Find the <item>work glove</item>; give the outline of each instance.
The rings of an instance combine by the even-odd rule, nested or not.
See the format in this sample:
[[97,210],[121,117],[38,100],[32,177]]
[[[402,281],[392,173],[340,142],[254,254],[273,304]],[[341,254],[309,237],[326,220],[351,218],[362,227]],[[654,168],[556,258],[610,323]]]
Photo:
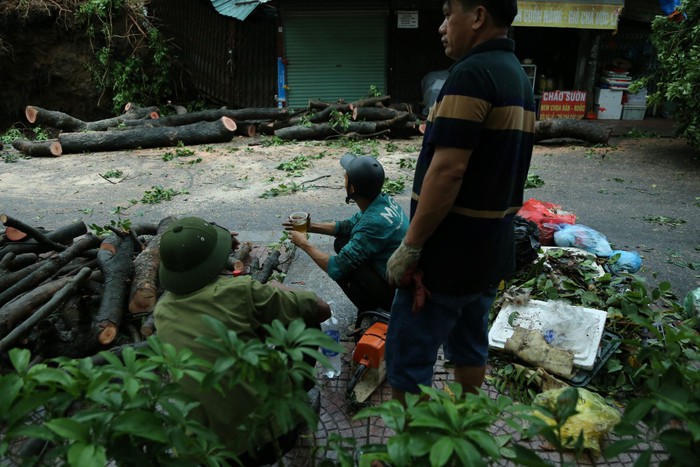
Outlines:
[[400,245],[394,252],[389,259],[387,263],[387,280],[391,286],[400,288],[409,286],[414,283],[413,274],[418,264],[422,248],[418,247],[408,246],[403,241]]
[[412,277],[414,285],[414,296],[412,310],[414,314],[422,310],[425,305],[426,301],[431,295],[430,291],[427,289],[423,283],[423,271],[419,268],[415,268]]

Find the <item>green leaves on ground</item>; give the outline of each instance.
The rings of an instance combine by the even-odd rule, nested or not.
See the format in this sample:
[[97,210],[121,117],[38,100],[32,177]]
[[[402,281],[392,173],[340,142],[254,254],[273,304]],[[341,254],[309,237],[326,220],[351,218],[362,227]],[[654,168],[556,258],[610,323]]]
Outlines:
[[642,218],[648,222],[660,225],[664,225],[672,227],[675,227],[686,223],[686,221],[682,219],[664,216],[645,216]]
[[154,185],[156,186],[152,186],[150,190],[146,190],[140,202],[144,204],[157,204],[162,202],[171,200],[175,196],[182,194],[188,194],[188,191],[184,190],[175,190],[171,188],[165,188],[159,185]]
[[399,194],[404,192],[405,187],[406,177],[402,175],[397,179],[385,178],[384,183],[382,188],[382,192],[392,196]]

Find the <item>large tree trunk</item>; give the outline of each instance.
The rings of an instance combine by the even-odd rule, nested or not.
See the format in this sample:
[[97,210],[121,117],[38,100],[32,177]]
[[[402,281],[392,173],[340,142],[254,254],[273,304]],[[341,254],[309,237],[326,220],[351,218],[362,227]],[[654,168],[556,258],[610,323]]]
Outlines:
[[104,276],[104,287],[99,309],[94,319],[94,328],[98,342],[103,345],[110,345],[116,338],[128,300],[133,250],[133,241],[131,237],[126,236],[122,238],[112,234],[101,243],[98,255],[99,266]]
[[128,106],[126,112],[120,116],[93,122],[86,122],[61,112],[48,110],[39,107],[28,105],[25,109],[25,116],[29,122],[47,126],[64,131],[101,131],[111,127],[116,127],[130,120],[149,118],[153,116],[153,112],[157,112],[159,108],[155,107],[140,108],[133,105]]
[[595,123],[582,120],[564,119],[553,119],[537,121],[535,125],[535,142],[539,142],[544,140],[558,138],[568,138],[577,139],[596,144],[607,144],[611,133],[611,129],[603,127]]
[[215,122],[202,122],[176,127],[142,127],[119,131],[109,131],[74,133],[64,133],[58,136],[65,153],[79,153],[88,151],[108,151],[141,148],[166,147],[174,146],[181,142],[186,145],[226,142],[231,140],[236,129],[236,123],[228,117],[223,117]]

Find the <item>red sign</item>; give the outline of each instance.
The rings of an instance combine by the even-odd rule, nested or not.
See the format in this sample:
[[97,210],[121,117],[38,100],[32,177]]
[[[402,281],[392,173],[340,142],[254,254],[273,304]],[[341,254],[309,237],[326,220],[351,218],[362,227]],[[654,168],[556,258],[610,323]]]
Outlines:
[[585,116],[586,108],[586,97],[587,93],[584,91],[558,91],[543,92],[540,107],[539,119],[542,120],[559,118],[568,119],[581,119]]

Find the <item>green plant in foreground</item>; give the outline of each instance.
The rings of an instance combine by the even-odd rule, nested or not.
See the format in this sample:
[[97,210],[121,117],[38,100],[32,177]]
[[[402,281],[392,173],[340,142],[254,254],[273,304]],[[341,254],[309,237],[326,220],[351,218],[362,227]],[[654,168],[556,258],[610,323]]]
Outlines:
[[[380,459],[392,465],[471,466],[487,465],[483,458],[497,461],[504,457],[511,457],[509,450],[503,446],[511,439],[510,435],[495,437],[487,430],[499,419],[511,424],[514,419],[510,414],[515,413],[521,406],[514,406],[510,398],[502,396],[494,400],[484,393],[477,394],[463,393],[460,384],[452,384],[447,391],[421,386],[421,393],[431,400],[423,400],[416,394],[406,394],[406,407],[396,400],[388,401],[377,407],[364,408],[355,416],[355,420],[377,416],[381,417],[387,426],[397,433],[389,439]],[[375,453],[372,457],[380,457]]]
[[314,375],[314,368],[302,359],[307,355],[329,364],[317,349],[321,346],[340,347],[318,329],[306,329],[300,319],[285,328],[278,320],[266,327],[267,340],[242,341],[221,322],[207,318],[215,334],[214,338],[197,338],[219,356],[214,364],[197,358],[188,350],[177,351],[154,336],[141,349],[125,348],[120,358],[109,352],[99,354],[106,363],[98,366],[91,358],[77,359],[59,358],[32,365],[30,353],[27,349],[13,349],[8,353],[15,372],[0,375],[0,425],[4,429],[0,441],[0,459],[17,455],[11,447],[29,437],[48,442],[45,447],[30,458],[24,455],[22,464],[100,467],[112,462],[116,465],[227,465],[224,460],[231,457],[215,433],[188,415],[198,404],[181,391],[179,383],[185,376],[201,383],[202,390],[226,390],[244,380],[258,396],[258,408],[234,429],[251,440],[259,439],[261,433],[269,429],[272,420],[285,432],[301,418],[313,429],[317,421],[314,411],[304,403],[306,393],[301,386],[302,379]]
[[146,190],[140,202],[144,204],[157,204],[163,201],[167,201],[171,200],[175,196],[181,194],[185,194],[189,193],[185,190],[175,190],[171,188],[164,188],[159,185],[151,186],[151,190]]

